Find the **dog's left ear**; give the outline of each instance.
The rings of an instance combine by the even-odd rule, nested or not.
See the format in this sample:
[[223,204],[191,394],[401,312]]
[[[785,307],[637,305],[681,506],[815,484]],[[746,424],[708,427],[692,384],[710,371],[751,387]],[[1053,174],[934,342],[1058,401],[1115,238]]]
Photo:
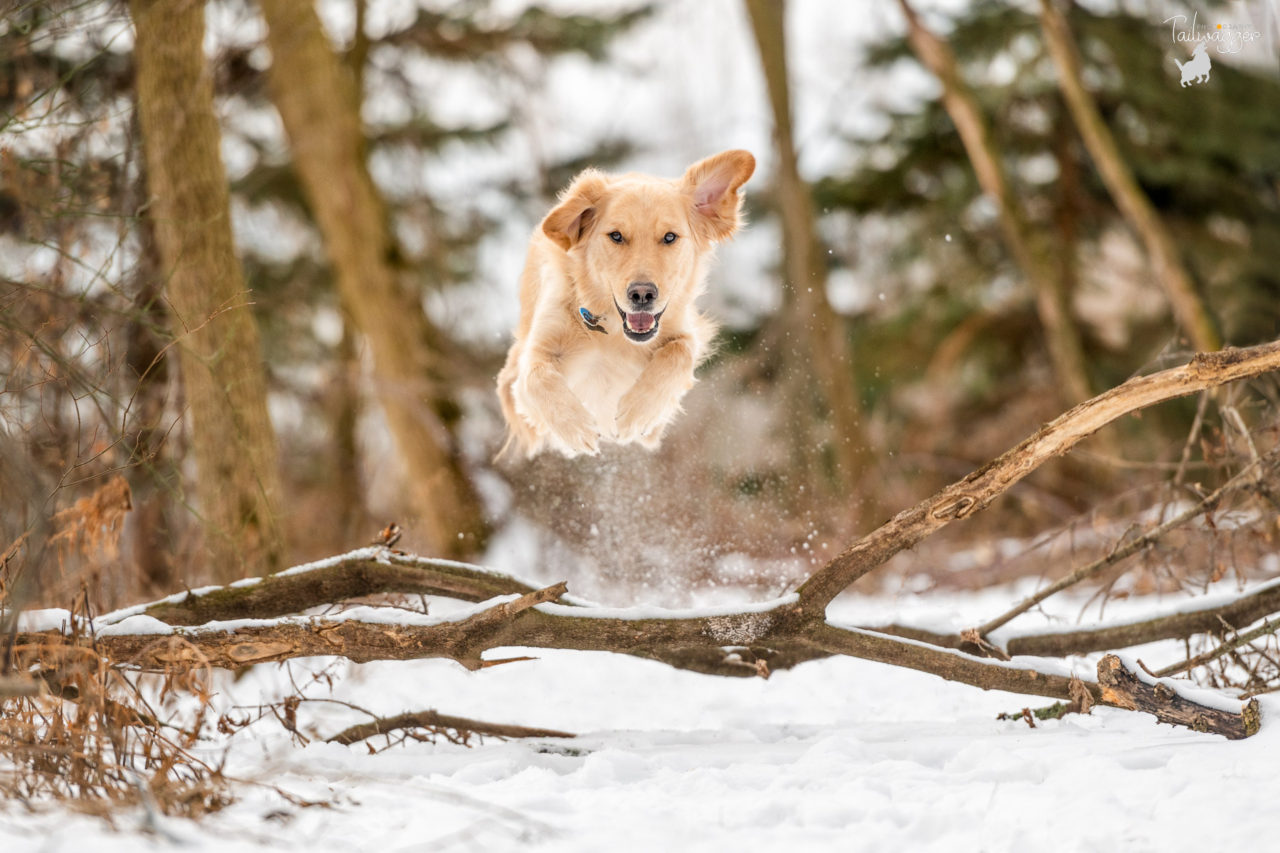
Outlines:
[[717,242],[731,237],[738,227],[742,200],[737,190],[754,174],[755,158],[750,152],[743,150],[730,150],[707,158],[689,167],[682,179],[686,190],[692,197],[694,226],[708,241]]

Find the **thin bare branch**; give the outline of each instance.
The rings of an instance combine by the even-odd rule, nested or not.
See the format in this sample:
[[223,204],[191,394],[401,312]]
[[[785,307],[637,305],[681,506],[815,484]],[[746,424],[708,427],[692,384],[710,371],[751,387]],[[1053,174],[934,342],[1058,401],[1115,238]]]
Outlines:
[[1168,639],[1185,639],[1196,635],[1220,631],[1224,621],[1229,625],[1248,625],[1266,616],[1280,611],[1280,582],[1271,582],[1258,589],[1225,602],[1207,603],[1196,609],[1182,610],[1148,619],[1093,628],[1027,635],[1011,638],[1005,645],[1006,651],[1013,655],[1061,656],[1117,649]]
[[[1160,525],[1114,549],[1106,555],[1076,569],[1057,581],[1032,594],[1004,613],[984,623],[976,629],[979,636],[983,637],[1057,593],[1094,576],[1103,570],[1118,563],[1150,546],[1171,531],[1215,508],[1227,494],[1250,487],[1256,482],[1263,460],[1259,457],[1246,466],[1223,485],[1197,503]],[[1274,461],[1280,454],[1280,447],[1267,455],[1268,461]]]
[[1262,624],[1221,644],[1209,651],[1163,668],[1154,673],[1159,677],[1166,677],[1182,673],[1211,662],[1257,639],[1274,633],[1280,629],[1280,623],[1265,620]]
[[405,729],[420,728],[435,730],[446,729],[462,733],[503,738],[574,738],[574,734],[563,731],[489,722],[441,714],[433,710],[410,712],[384,718],[377,718],[369,722],[354,725],[326,739],[327,743],[352,744],[368,738]]

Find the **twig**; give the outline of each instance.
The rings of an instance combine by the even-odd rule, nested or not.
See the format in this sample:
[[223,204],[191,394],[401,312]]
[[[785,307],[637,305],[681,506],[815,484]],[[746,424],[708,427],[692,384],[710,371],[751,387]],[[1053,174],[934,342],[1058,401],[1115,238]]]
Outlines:
[[1263,636],[1274,633],[1280,629],[1280,623],[1264,620],[1263,624],[1220,644],[1215,649],[1161,669],[1154,674],[1159,677],[1165,677],[1181,673],[1211,662]]
[[[1252,485],[1256,479],[1255,469],[1261,465],[1263,459],[1255,459],[1223,485],[1191,507],[1144,534],[1115,549],[1106,555],[1078,568],[1064,577],[1029,596],[1004,613],[984,623],[976,629],[979,636],[983,637],[1057,593],[1093,576],[1156,542],[1166,534],[1213,508],[1229,493]],[[1267,460],[1274,460],[1280,452],[1275,449],[1267,454]]]
[[1220,631],[1222,619],[1231,624],[1247,625],[1280,610],[1280,582],[1271,582],[1258,589],[1217,605],[1195,610],[1180,611],[1148,619],[1110,625],[1092,629],[1025,635],[1012,638],[1005,644],[1006,651],[1013,655],[1056,656],[1103,651],[1170,639],[1184,639],[1195,635]]
[[1177,471],[1173,481],[1174,486],[1180,486],[1188,469],[1192,448],[1198,440],[1203,424],[1208,402],[1211,396],[1210,392],[1206,391],[1201,393],[1197,405],[1197,410],[1183,447]]
[[1256,463],[1259,459],[1259,453],[1255,443],[1237,408],[1233,405],[1226,405],[1222,410],[1225,420],[1233,426],[1248,446],[1251,458]]
[[556,730],[495,723],[441,714],[433,710],[410,712],[384,718],[379,717],[370,722],[354,725],[326,739],[329,743],[352,744],[371,737],[409,728],[450,729],[460,732],[503,738],[574,738],[574,734]]

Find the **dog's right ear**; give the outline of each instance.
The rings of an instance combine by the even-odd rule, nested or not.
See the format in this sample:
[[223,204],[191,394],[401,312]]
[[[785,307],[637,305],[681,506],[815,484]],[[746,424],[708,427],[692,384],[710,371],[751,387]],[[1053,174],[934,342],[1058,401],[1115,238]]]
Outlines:
[[578,175],[565,191],[560,194],[560,203],[544,219],[541,226],[543,233],[553,241],[563,250],[567,251],[578,242],[593,222],[597,204],[604,195],[607,183],[606,175],[594,169],[587,169]]

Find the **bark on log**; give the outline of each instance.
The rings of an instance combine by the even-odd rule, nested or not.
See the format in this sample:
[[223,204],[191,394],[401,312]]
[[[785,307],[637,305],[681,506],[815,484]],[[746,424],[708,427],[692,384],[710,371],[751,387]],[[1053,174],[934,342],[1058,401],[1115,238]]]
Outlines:
[[1231,712],[1198,704],[1180,695],[1164,681],[1149,683],[1125,667],[1116,655],[1107,655],[1098,663],[1098,680],[1104,704],[1150,713],[1162,722],[1188,727],[1196,731],[1220,734],[1230,739],[1242,739],[1257,733],[1260,725],[1260,710],[1256,699],[1250,699],[1239,712]]

